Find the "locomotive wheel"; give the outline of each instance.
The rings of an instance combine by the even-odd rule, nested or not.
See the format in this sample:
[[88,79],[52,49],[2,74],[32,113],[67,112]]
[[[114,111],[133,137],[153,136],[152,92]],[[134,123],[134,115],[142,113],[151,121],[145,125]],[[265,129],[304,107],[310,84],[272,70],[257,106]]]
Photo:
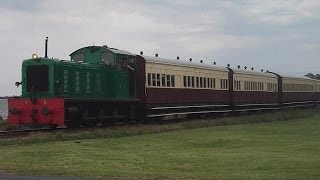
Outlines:
[[76,120],[80,120],[78,119],[71,119],[73,120],[68,120],[65,122],[65,126],[68,128],[79,128],[80,126],[80,122]]
[[79,108],[75,106],[70,106],[72,107],[68,107],[65,112],[66,113],[65,116],[65,126],[68,128],[79,128],[81,123],[81,115],[80,115],[81,113],[79,112]]
[[59,126],[56,124],[49,124],[49,129],[53,130],[57,128]]
[[96,126],[96,121],[84,121],[83,123],[82,121],[82,126],[87,128]]

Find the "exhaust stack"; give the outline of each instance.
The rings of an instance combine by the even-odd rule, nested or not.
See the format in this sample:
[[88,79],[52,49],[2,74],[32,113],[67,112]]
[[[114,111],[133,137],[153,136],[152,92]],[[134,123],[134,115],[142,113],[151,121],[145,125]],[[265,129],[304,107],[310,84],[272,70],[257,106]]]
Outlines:
[[48,53],[47,55],[48,49],[48,37],[46,37],[45,42],[45,58],[48,58]]

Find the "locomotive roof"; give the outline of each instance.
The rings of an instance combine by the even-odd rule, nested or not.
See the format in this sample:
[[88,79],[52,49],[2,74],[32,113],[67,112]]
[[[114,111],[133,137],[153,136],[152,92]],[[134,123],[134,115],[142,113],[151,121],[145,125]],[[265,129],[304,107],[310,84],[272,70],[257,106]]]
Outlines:
[[114,48],[106,48],[108,49],[114,53],[119,54],[121,54],[133,56],[136,55],[131,53],[132,52],[127,51]]
[[153,63],[163,64],[179,66],[189,67],[198,68],[213,70],[224,71],[228,72],[227,71],[229,70],[225,67],[219,66],[215,66],[202,63],[193,62],[181,60],[177,60],[165,58],[153,57],[151,56],[137,55],[143,58],[146,62]]
[[85,46],[87,47],[83,47],[71,53],[70,56],[71,56],[76,53],[84,49],[95,48],[99,48],[111,51],[112,52],[117,54],[121,54],[133,56],[136,55],[131,53],[132,52],[127,51],[114,48],[112,48],[105,46]]

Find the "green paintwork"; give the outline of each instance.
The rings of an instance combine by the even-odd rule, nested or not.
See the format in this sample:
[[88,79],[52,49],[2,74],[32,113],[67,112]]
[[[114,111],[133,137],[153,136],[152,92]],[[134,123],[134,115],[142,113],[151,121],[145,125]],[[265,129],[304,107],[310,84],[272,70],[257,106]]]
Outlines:
[[[26,83],[27,77],[28,75],[26,70],[28,66],[48,65],[49,69],[49,91],[45,92],[36,92],[36,97],[59,97],[82,98],[129,98],[129,83],[129,75],[128,71],[116,68],[117,63],[124,59],[127,60],[134,58],[134,55],[128,52],[110,49],[105,47],[95,46],[82,48],[72,53],[70,56],[83,53],[85,58],[83,62],[65,61],[55,59],[39,58],[35,60],[31,59],[25,60],[22,65],[22,97],[30,97],[30,92],[27,92]],[[101,59],[101,54],[105,52],[109,52],[114,56],[115,66],[107,66]]]
[[27,84],[26,86],[27,78],[27,68],[28,66],[39,65],[48,65],[49,69],[49,91],[45,92],[37,93],[36,96],[39,97],[50,97],[54,96],[55,92],[53,91],[54,87],[54,83],[50,83],[54,80],[52,79],[55,75],[55,69],[57,62],[56,60],[51,60],[42,58],[38,58],[37,60],[30,59],[26,60],[23,61],[22,66],[22,97],[30,97],[30,93],[28,92],[27,91]]

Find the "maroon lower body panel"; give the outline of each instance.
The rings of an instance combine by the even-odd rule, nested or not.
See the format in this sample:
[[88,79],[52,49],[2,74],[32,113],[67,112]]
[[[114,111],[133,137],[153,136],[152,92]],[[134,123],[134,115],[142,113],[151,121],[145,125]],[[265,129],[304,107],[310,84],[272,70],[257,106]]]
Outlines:
[[314,98],[316,101],[320,101],[320,92],[315,92],[314,97]]
[[283,92],[283,102],[295,102],[310,101],[314,101],[314,93],[312,92]]
[[229,104],[229,92],[225,90],[218,90],[196,89],[187,89],[167,88],[147,88],[147,98],[146,102],[149,104]]
[[229,91],[216,90],[202,89],[189,89],[167,88],[147,88],[146,93],[146,116],[149,118],[159,118],[165,117],[170,119],[179,118],[183,118],[190,115],[196,116],[200,114],[217,113],[225,113],[233,111],[229,105]]
[[156,117],[168,115],[187,114],[194,114],[221,113],[227,113],[236,111],[240,112],[245,111],[274,110],[279,108],[279,97],[277,92],[241,91],[231,92],[227,90],[218,90],[196,89],[186,89],[152,88],[147,88],[147,100],[146,102],[148,106],[147,108],[146,106],[148,117]]
[[234,100],[235,104],[261,104],[270,103],[268,104],[274,103],[278,103],[279,99],[278,98],[278,93],[276,92],[270,92],[252,91],[234,91]]

